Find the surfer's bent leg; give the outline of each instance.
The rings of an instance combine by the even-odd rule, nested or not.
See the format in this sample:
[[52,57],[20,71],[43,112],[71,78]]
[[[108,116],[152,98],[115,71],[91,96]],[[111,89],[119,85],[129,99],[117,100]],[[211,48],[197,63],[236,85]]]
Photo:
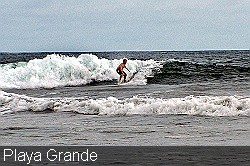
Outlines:
[[124,73],[119,70],[117,70],[117,72],[120,76],[119,82],[120,81],[121,81],[123,74]]
[[124,82],[126,82],[126,79],[127,75],[124,71],[123,74],[124,78]]

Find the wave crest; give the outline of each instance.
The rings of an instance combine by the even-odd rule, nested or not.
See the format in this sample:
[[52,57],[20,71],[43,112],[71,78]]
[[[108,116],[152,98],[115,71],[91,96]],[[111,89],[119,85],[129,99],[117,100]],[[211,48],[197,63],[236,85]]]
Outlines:
[[[28,62],[22,62],[0,65],[0,88],[37,88],[41,87],[50,88],[62,86],[70,86],[83,85],[88,84],[95,81],[97,82],[114,80],[119,77],[116,71],[116,67],[123,61],[118,59],[110,60],[103,58],[98,58],[97,56],[90,54],[83,54],[78,57],[72,57],[61,55],[53,54],[46,57],[42,59],[35,59]],[[159,66],[159,62],[152,60],[145,61],[135,60],[128,60],[127,66],[132,73],[139,69],[142,71],[137,75],[136,80],[140,82],[145,84],[146,80],[144,75],[151,75],[151,68]]]

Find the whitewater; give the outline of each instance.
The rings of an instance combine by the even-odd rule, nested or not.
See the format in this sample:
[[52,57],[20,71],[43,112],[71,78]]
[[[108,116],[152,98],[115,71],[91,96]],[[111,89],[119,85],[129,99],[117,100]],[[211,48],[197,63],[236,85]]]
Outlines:
[[71,98],[56,99],[40,98],[34,98],[23,95],[19,95],[8,93],[1,91],[0,94],[1,108],[0,110],[1,114],[22,112],[23,111],[31,111],[35,112],[50,111],[52,112],[55,111],[74,112],[87,115],[131,115],[142,114],[148,115],[153,114],[158,115],[156,114],[189,115],[195,115],[218,116],[237,116],[235,115],[250,116],[250,98],[241,97],[237,96],[221,96],[217,97],[199,96],[198,97],[190,96],[183,98],[162,99],[160,98],[144,98],[136,96],[129,98],[120,100],[114,97],[110,97],[101,99],[97,99]]
[[[0,64],[0,109],[1,127],[2,145],[137,145],[250,145],[249,139],[250,131],[250,90],[249,55],[249,51],[207,51],[203,52],[121,52],[87,53],[27,53],[22,55],[29,59],[25,61],[9,58],[8,62]],[[117,84],[119,76],[116,72],[117,66],[121,63],[123,58],[128,59],[127,67],[130,71],[125,70],[129,77],[136,73],[131,81],[125,84]]]
[[[117,75],[116,70],[117,66],[121,63],[121,60],[110,60],[103,58],[99,59],[97,56],[89,54],[83,54],[76,58],[62,55],[49,55],[42,59],[35,59],[28,62],[21,62],[5,64],[0,66],[0,73],[1,71],[0,80],[1,80],[0,85],[1,88],[37,88],[41,87],[46,88],[50,88],[62,86],[70,86],[83,85],[88,84],[92,82],[96,82],[109,81],[117,79]],[[147,61],[134,60],[129,62],[128,67],[132,73],[139,70],[139,73],[133,82],[137,81],[139,85],[140,84],[145,84],[145,79],[143,79],[140,73],[145,72],[144,74],[149,76],[151,74],[149,69],[159,67],[159,62],[151,60]]]

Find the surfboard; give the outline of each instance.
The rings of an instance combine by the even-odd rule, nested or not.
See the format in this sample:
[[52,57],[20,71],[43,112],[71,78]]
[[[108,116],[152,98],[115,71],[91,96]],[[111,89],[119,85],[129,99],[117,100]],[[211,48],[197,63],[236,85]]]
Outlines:
[[126,82],[121,81],[121,83],[118,79],[118,85],[129,83],[130,81],[134,79],[135,75],[140,71],[138,70],[136,71],[128,78]]

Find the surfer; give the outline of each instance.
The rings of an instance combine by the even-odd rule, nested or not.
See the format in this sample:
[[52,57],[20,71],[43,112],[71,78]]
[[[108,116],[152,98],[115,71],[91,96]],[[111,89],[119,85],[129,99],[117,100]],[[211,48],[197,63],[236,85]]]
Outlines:
[[126,80],[127,74],[122,70],[125,68],[130,72],[128,68],[125,66],[127,62],[127,59],[123,59],[123,63],[122,63],[118,66],[116,70],[117,72],[120,76],[119,83],[121,80],[123,76],[124,78],[124,82],[126,82]]

